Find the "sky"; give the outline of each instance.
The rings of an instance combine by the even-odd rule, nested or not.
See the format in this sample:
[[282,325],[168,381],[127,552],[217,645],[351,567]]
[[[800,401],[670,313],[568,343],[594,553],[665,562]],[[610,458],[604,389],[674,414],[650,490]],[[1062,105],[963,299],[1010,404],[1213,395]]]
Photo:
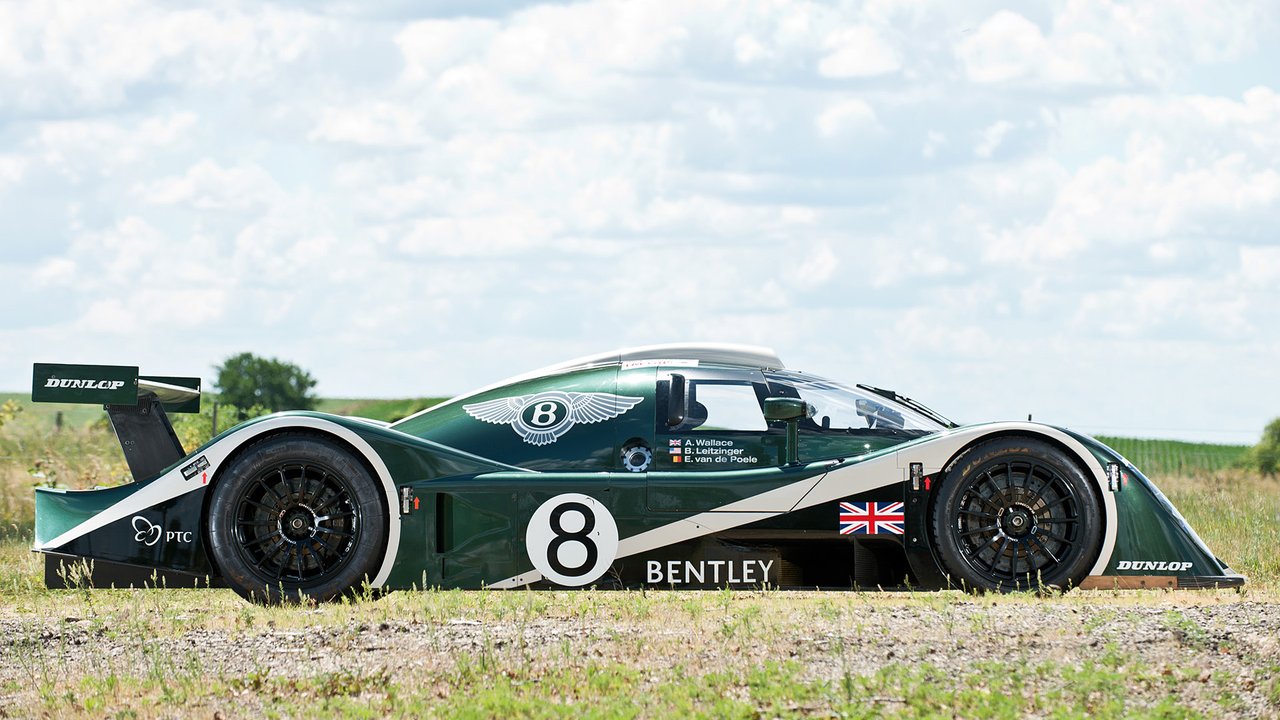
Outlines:
[[569,3],[439,0],[171,3],[0,2],[0,326],[0,390],[29,389],[33,361],[138,365],[144,373],[214,377],[217,363],[244,350],[308,368],[325,397],[396,397],[453,394],[557,361],[623,346],[684,340],[771,345],[791,368],[899,390],[964,423],[1025,417],[1102,434],[1252,443],[1280,408],[1280,9],[1273,1],[1067,0],[1062,2],[597,0]]

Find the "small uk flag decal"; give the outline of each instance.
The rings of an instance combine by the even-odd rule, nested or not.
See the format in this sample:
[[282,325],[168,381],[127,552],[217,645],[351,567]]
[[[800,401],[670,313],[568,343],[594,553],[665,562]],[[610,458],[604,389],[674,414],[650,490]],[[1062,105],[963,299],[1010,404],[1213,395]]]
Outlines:
[[904,534],[905,515],[903,502],[839,502],[839,533],[845,535]]

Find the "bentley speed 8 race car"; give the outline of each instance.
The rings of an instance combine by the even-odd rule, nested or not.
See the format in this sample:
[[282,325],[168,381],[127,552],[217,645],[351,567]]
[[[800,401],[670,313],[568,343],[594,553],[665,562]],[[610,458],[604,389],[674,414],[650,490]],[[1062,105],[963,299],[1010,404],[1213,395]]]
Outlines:
[[1004,591],[1046,588],[1231,587],[1246,581],[1212,553],[1160,491],[1133,465],[1094,438],[1032,421],[957,425],[910,398],[869,385],[848,385],[788,369],[772,350],[745,346],[689,344],[626,349],[562,363],[465,394],[392,424],[312,412],[285,412],[248,420],[189,452],[180,445],[166,413],[199,411],[199,379],[143,376],[131,367],[39,364],[35,366],[34,401],[104,403],[135,482],[93,490],[36,489],[35,550],[46,554],[46,585],[66,586],[71,565],[93,586],[228,586],[251,601],[330,600],[363,588],[949,588]]

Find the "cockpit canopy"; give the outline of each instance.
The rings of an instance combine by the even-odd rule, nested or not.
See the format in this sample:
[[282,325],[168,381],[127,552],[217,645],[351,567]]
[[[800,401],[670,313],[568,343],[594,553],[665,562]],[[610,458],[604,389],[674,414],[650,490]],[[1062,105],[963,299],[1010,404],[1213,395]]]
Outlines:
[[863,386],[850,387],[841,383],[793,371],[765,371],[764,375],[770,386],[771,393],[798,397],[817,408],[814,416],[801,422],[801,431],[820,432],[897,431],[918,435],[931,434],[945,429],[952,424],[926,409],[917,410],[902,402],[895,394]]
[[[593,355],[522,375],[453,399],[392,425],[392,429],[500,462],[540,471],[711,471],[787,464],[788,421],[767,419],[763,410],[770,398],[797,399],[817,409],[797,422],[799,457],[807,460],[852,457],[881,450],[953,427],[949,421],[906,397],[865,385],[853,386],[786,369],[775,353],[765,348],[707,344],[656,346]],[[716,451],[686,453],[687,443]]]

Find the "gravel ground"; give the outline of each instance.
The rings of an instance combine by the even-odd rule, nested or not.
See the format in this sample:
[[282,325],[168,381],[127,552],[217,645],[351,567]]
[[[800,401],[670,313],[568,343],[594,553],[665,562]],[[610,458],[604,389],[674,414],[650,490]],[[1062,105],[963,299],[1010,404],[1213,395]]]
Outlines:
[[[0,607],[0,688],[0,704],[29,702],[31,680],[41,677],[75,681],[83,677],[192,668],[222,677],[242,677],[268,670],[272,677],[304,677],[342,671],[388,673],[394,681],[409,685],[447,676],[462,657],[487,657],[498,666],[550,666],[595,661],[647,668],[656,679],[694,667],[700,673],[749,668],[775,659],[797,662],[808,679],[838,680],[846,673],[870,674],[887,665],[929,664],[966,676],[987,661],[1031,668],[1042,664],[1080,666],[1111,656],[1119,671],[1135,670],[1129,696],[1141,703],[1173,696],[1181,706],[1213,716],[1276,717],[1274,674],[1280,663],[1280,603],[1223,593],[1079,595],[1043,600],[936,596],[862,599],[856,594],[774,593],[667,598],[639,613],[611,607],[608,600],[587,616],[567,613],[554,601],[534,612],[495,617],[480,611],[433,619],[409,613],[365,611],[346,618],[330,609],[294,609],[287,625],[271,620],[247,627],[224,616],[222,623],[178,617],[155,633],[121,630],[127,623],[160,624],[144,617],[58,617]],[[1239,700],[1225,711],[1213,698],[1227,687]],[[1171,677],[1168,682],[1152,684],[1151,675]],[[689,603],[700,603],[705,608],[688,612]]]

